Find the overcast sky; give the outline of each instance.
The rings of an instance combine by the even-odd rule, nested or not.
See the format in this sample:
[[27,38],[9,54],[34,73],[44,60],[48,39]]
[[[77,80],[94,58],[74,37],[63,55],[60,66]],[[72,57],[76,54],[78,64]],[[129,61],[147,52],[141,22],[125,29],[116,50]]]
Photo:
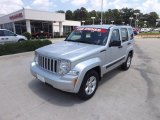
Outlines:
[[[12,12],[23,8],[27,8],[41,10],[49,11],[66,10],[74,10],[83,6],[84,7],[88,9],[86,10],[100,10],[101,2],[101,0],[0,0],[0,14],[7,14]],[[154,11],[158,13],[160,16],[160,0],[104,0],[104,10],[117,8],[118,9],[125,7],[137,9],[139,9],[144,13],[148,13]]]

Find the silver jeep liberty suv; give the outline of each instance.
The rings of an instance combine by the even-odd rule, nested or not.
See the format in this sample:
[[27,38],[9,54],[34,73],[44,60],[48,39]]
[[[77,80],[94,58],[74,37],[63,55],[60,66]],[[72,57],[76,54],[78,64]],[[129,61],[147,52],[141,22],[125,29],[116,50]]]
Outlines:
[[82,26],[75,29],[64,41],[37,49],[35,52],[35,56],[34,60],[31,64],[31,74],[41,81],[48,84],[52,85],[53,87],[61,90],[78,94],[80,97],[86,100],[92,97],[95,93],[98,87],[98,83],[105,73],[110,71],[119,66],[124,70],[128,70],[130,66],[134,51],[134,37],[132,27],[128,26],[103,25],[102,25],[90,25],[86,26]]

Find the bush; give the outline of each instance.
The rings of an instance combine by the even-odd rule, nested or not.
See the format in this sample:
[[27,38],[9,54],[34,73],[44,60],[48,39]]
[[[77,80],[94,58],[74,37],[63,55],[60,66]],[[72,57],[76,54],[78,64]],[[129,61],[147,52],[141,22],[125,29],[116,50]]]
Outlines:
[[0,45],[0,56],[5,55],[13,54],[18,53],[27,52],[36,50],[36,49],[47,45],[52,44],[52,42],[48,40],[41,41],[39,40],[33,40],[35,41],[28,40],[28,41],[13,43],[8,44]]
[[32,36],[31,35],[29,32],[25,32],[21,35],[25,36],[28,40],[30,40]]

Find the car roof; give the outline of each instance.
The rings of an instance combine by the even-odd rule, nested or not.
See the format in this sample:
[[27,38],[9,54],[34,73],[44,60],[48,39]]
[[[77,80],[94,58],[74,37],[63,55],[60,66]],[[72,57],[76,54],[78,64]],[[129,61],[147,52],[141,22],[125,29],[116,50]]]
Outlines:
[[83,28],[89,28],[87,27],[92,28],[96,28],[109,29],[113,27],[118,27],[123,28],[121,27],[129,28],[133,28],[131,26],[123,25],[86,25],[82,26],[79,26]]

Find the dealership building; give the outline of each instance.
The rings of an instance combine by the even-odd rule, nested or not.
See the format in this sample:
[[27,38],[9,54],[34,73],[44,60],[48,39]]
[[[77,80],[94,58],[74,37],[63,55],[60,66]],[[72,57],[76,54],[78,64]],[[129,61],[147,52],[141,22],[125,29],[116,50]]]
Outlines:
[[81,22],[77,21],[69,21],[65,19],[65,13],[58,13],[42,11],[35,10],[29,9],[23,9],[18,11],[17,11],[7,15],[4,15],[0,17],[0,29],[7,29],[13,31],[14,33],[21,34],[25,32],[33,33],[40,32],[48,32],[48,33],[53,35],[58,33],[61,36],[66,33],[70,32],[76,27],[81,25]]

